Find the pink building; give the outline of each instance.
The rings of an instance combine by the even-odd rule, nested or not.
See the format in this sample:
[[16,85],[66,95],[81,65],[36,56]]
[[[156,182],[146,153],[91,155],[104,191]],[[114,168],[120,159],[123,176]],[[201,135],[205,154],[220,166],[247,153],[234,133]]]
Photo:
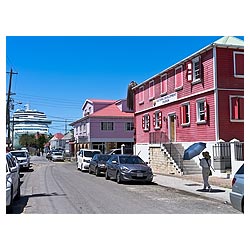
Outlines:
[[160,144],[165,144],[165,150],[174,152],[174,148],[179,148],[179,159],[183,150],[193,143],[202,141],[207,143],[207,149],[213,156],[216,162],[215,146],[222,141],[228,142],[235,138],[241,142],[244,142],[244,42],[238,38],[232,37],[224,37],[211,44],[139,84],[133,88],[134,98],[135,117],[134,118],[136,131],[135,138],[135,152],[141,152],[141,156],[147,161],[152,161],[152,156],[150,152],[150,146]]
[[87,99],[82,107],[83,113],[83,117],[80,119],[70,124],[70,125],[74,127],[74,135],[76,142],[76,148],[75,152],[81,148],[100,149],[103,153],[108,151],[114,148],[120,148],[123,143],[125,147],[132,148],[134,143],[134,116],[133,112],[128,110],[126,103],[126,100],[120,100],[116,101],[112,100],[99,100]]

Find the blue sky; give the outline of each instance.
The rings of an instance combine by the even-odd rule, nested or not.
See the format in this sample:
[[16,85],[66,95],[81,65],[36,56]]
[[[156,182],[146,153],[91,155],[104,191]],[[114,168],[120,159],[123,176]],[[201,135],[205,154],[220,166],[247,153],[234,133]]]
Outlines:
[[[10,71],[11,68],[19,74],[13,76],[12,87],[12,92],[17,94],[13,96],[15,103],[15,110],[28,103],[31,109],[35,109],[45,112],[49,119],[53,122],[50,128],[52,134],[58,132],[65,133],[65,124],[80,118],[82,115],[81,107],[85,100],[89,98],[100,99],[117,99],[126,98],[128,84],[133,80],[139,83],[190,55],[220,38],[221,36],[104,36],[66,36],[62,37],[58,36],[6,36],[6,71]],[[6,81],[6,91],[9,84],[9,77],[7,74]],[[22,101],[22,105],[16,104]],[[67,129],[71,128],[67,124]]]

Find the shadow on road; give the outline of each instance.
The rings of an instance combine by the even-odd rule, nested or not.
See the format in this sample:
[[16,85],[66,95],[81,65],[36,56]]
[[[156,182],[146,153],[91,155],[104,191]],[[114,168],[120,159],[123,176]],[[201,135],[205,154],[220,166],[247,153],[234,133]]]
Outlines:
[[29,198],[43,197],[56,196],[66,196],[66,194],[59,194],[55,192],[49,194],[45,193],[41,193],[29,195],[21,196],[19,200],[15,200],[13,203],[12,208],[8,210],[6,210],[6,214],[19,214],[23,213],[24,209],[28,207],[27,205]]

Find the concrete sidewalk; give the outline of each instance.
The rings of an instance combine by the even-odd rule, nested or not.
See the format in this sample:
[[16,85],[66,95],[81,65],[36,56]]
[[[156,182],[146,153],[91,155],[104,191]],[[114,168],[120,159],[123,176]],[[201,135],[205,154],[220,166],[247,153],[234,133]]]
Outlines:
[[[231,204],[229,194],[231,190],[231,189],[224,186],[229,186],[230,185],[225,185],[225,179],[223,178],[215,177],[211,177],[211,181],[210,179],[209,182],[212,188],[211,192],[206,191],[202,191],[203,187],[203,183],[201,179],[201,175],[189,176],[174,176],[158,174],[154,174],[154,177],[153,182],[154,182],[159,185],[185,191],[188,192],[204,197],[211,199],[215,199],[222,202],[223,203],[227,203]],[[213,185],[213,183],[221,183],[221,185]],[[227,183],[229,183],[232,181],[228,178]]]

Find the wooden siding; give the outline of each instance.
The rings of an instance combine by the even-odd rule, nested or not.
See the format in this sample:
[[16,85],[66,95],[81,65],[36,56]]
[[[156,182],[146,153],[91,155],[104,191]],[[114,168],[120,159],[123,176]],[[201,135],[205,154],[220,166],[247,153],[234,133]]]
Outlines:
[[218,130],[219,134],[219,138],[224,140],[225,141],[229,141],[235,138],[243,142],[244,140],[244,122],[240,121],[238,122],[234,122],[230,121],[230,100],[229,96],[231,95],[235,95],[244,96],[244,92],[242,91],[228,91],[224,90],[222,91],[218,91],[218,100],[219,98],[218,108],[219,118],[218,116],[219,122],[219,126]]
[[231,89],[236,88],[234,89],[244,88],[244,78],[238,78],[234,77],[234,69],[233,52],[236,51],[244,52],[244,50],[229,49],[221,48],[217,48],[216,52],[217,58],[217,74],[218,88],[229,88]]

